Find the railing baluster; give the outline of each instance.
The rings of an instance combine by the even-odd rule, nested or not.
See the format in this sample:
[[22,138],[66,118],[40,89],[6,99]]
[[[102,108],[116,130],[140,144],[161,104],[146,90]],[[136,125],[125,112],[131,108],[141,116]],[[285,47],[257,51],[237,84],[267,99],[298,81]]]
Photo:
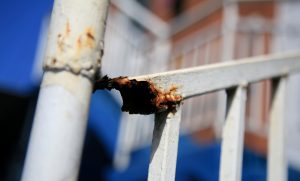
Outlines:
[[221,158],[220,171],[220,181],[236,181],[241,180],[242,156],[243,151],[244,127],[245,108],[246,100],[246,87],[240,86],[232,90],[227,91],[228,95],[227,100],[227,112],[225,124],[223,129],[222,144]]
[[55,0],[54,2],[46,49],[44,59],[44,73],[41,85],[29,142],[21,180],[24,181],[51,181],[64,180],[73,181],[77,179],[81,158],[88,116],[91,95],[93,89],[94,79],[99,73],[104,46],[104,35],[106,24],[106,19],[109,6],[109,0]]
[[179,108],[176,113],[167,112],[159,113],[155,115],[155,123],[153,135],[152,145],[151,158],[149,167],[148,180],[151,181],[164,181],[175,180],[175,175],[177,156],[178,143],[180,122],[181,118],[181,108]]
[[272,102],[270,114],[269,132],[268,145],[268,181],[283,181],[287,180],[286,165],[284,150],[284,135],[285,107],[286,81],[287,81],[285,77],[279,79],[273,80],[272,84],[273,88],[272,98]]

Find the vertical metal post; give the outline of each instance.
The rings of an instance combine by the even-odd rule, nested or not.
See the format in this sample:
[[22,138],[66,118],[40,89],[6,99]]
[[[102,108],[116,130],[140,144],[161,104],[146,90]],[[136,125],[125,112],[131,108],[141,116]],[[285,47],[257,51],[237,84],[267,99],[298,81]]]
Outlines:
[[223,36],[222,53],[222,61],[228,61],[233,60],[234,56],[236,36],[236,28],[238,24],[238,7],[237,3],[233,2],[230,2],[230,0],[225,0],[223,3],[223,14],[224,20],[223,18],[222,32]]
[[152,145],[151,158],[149,167],[148,178],[149,181],[166,181],[175,180],[175,176],[177,156],[178,147],[179,131],[181,116],[181,109],[179,108],[176,113],[170,113],[166,112],[155,114],[155,124],[154,128]]
[[220,173],[220,181],[237,181],[241,180],[242,159],[244,136],[244,124],[246,97],[246,87],[240,86],[239,87],[228,91],[227,104],[228,102],[226,121],[223,129],[222,144],[221,156]]
[[103,49],[103,41],[109,0],[56,0],[54,4],[51,20],[44,66],[45,71],[42,83],[29,144],[22,177],[22,180],[27,181],[77,180],[77,178],[81,155],[86,126],[90,98],[93,86],[93,80],[100,66]]
[[285,108],[286,104],[285,100],[286,90],[286,77],[284,77],[279,79],[273,80],[272,94],[272,102],[270,114],[269,132],[268,143],[268,181],[283,181],[287,180],[287,170],[285,154],[284,149],[285,145],[284,134]]

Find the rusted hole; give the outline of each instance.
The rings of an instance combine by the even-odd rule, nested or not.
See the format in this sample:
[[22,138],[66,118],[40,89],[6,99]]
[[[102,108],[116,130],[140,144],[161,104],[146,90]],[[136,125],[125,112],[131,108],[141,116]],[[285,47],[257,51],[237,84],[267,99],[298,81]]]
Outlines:
[[134,79],[129,79],[126,77],[119,77],[111,79],[105,76],[103,78],[95,82],[94,90],[105,89],[109,89],[107,90],[115,89],[119,90],[123,99],[123,103],[122,110],[130,113],[131,114],[143,114],[145,115],[164,111],[168,111],[172,112],[176,111],[176,106],[181,103],[182,97],[176,93],[177,87],[173,86],[167,91],[162,91],[157,88],[154,84],[149,81],[138,81]]

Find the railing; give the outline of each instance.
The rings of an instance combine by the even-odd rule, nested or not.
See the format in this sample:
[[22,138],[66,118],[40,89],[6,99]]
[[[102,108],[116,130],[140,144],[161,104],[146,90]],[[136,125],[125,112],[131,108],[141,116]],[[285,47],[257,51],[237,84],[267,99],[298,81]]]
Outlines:
[[[103,40],[108,1],[68,1],[56,1],[52,17],[48,45],[48,50],[45,63],[45,72],[36,113],[35,119],[22,179],[27,180],[58,180],[66,178],[76,181],[84,134],[89,100],[93,87],[92,83],[96,70],[99,70],[103,47]],[[223,132],[220,172],[220,180],[241,180],[241,171],[245,108],[247,86],[251,83],[267,79],[272,79],[273,87],[272,106],[270,116],[268,175],[268,180],[286,180],[286,168],[284,154],[284,128],[283,121],[285,117],[285,89],[289,75],[300,70],[300,54],[285,54],[264,56],[226,63],[217,64],[150,75],[128,78],[138,81],[147,81],[162,90],[166,90],[175,85],[183,100],[189,98],[220,90],[227,90],[227,112]],[[176,111],[168,112],[156,112],[155,117],[155,122],[152,145],[152,150],[148,180],[175,180],[175,176],[179,131],[181,116],[181,106],[177,105]]]
[[[272,104],[270,112],[268,156],[268,180],[286,180],[286,166],[284,152],[284,130],[286,86],[290,74],[300,71],[300,53],[287,53],[274,55],[262,56],[235,61],[173,71],[162,73],[128,78],[140,81],[147,81],[151,82],[162,90],[167,90],[172,86],[176,86],[183,99],[189,98],[220,90],[226,90],[227,94],[227,108],[225,121],[223,129],[221,158],[220,169],[220,180],[240,180],[241,176],[244,124],[247,86],[252,83],[271,78],[273,87]],[[180,104],[175,112],[161,112],[155,114],[155,123],[153,135],[151,159],[149,167],[149,171],[148,180],[175,180],[175,176],[179,131],[181,116],[181,107]]]
[[[225,50],[222,46],[227,46],[226,42],[219,27],[215,25],[195,33],[189,37],[185,38],[173,45],[168,64],[172,69],[204,65],[221,61]],[[278,43],[281,47],[288,47],[286,42],[292,42],[283,36],[290,35],[284,31],[279,32],[273,27],[269,25],[271,23],[258,17],[253,17],[246,19],[240,19],[238,29],[235,40],[235,47],[239,47],[235,51],[235,58],[238,59],[246,57],[250,57],[260,55],[269,52],[279,52],[279,48],[274,48]],[[186,100],[182,109],[182,119],[180,129],[181,134],[191,134],[192,132],[214,126],[217,137],[220,135],[219,129],[222,125],[220,123],[224,114],[224,91],[220,92],[215,92],[211,95],[200,96],[195,99],[190,99]],[[145,121],[153,118],[139,115],[128,115],[124,113],[125,115],[121,121],[118,143],[118,149],[115,159],[116,167],[121,167],[126,168],[126,163],[120,166],[120,160],[126,160],[129,164],[130,154],[134,151],[150,145],[151,137],[150,133],[153,128],[153,122]],[[262,81],[258,83],[249,85],[247,90],[248,94],[248,113],[245,119],[245,130],[249,132],[257,134],[265,138],[267,135],[267,127],[266,123],[270,119],[263,111],[268,110],[269,98],[269,91],[263,90],[264,86],[269,88],[269,81]],[[149,64],[143,64],[144,70],[150,67],[155,67],[156,64],[151,62],[156,58],[152,58]],[[117,68],[111,69],[114,74],[119,73],[118,64],[112,63]],[[141,63],[126,68],[137,70],[136,66]],[[125,63],[134,62],[136,59],[128,59]],[[269,35],[270,40],[266,41],[265,33]],[[133,73],[118,74],[116,75],[133,75]],[[107,66],[113,60],[107,59]],[[262,96],[262,92],[266,92],[266,96]],[[292,38],[300,37],[295,34]],[[119,62],[119,57],[115,62]],[[221,97],[221,102],[217,99]],[[109,70],[106,74],[110,75]],[[146,72],[138,72],[145,74]],[[157,64],[161,67],[163,65]],[[103,68],[108,67],[104,65]],[[280,38],[280,41],[276,40]]]

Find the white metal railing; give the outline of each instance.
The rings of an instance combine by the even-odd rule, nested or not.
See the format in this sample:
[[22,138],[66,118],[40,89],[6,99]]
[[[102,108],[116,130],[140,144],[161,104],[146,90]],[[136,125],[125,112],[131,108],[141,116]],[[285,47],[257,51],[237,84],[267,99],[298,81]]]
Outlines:
[[[115,49],[110,46],[112,39],[118,39],[117,45],[120,45],[121,38],[113,31],[107,31],[106,35],[112,34],[107,37],[106,46],[103,64],[103,69],[105,73],[112,76],[127,75],[138,75],[151,73],[153,70],[157,72],[162,72],[161,68],[168,69],[184,68],[203,65],[224,60],[224,57],[229,57],[223,55],[227,49],[221,47],[228,47],[227,42],[227,35],[226,31],[222,32],[220,25],[215,24],[189,36],[173,44],[168,63],[169,67],[165,66],[165,62],[161,61],[152,62],[162,56],[160,55],[154,56],[150,51],[142,52],[138,49],[130,48],[131,42],[139,38],[127,38],[122,43],[127,46],[125,49],[130,57],[115,54]],[[224,91],[221,91],[187,100],[182,108],[182,119],[180,129],[180,134],[188,134],[209,127],[215,128],[215,134],[219,137],[225,108],[223,103],[225,98]],[[119,133],[116,153],[114,158],[116,167],[124,169],[129,162],[131,153],[135,150],[138,150],[149,145],[151,141],[151,132],[153,128],[153,122],[145,121],[153,118],[139,115],[130,115],[123,113]],[[270,24],[262,20],[255,16],[251,21],[246,20],[247,28],[239,29],[244,26],[242,18],[239,22],[238,30],[235,35],[235,46],[239,48],[235,50],[235,59],[260,55],[270,51],[275,38],[281,35],[266,28],[266,31],[259,26],[253,26],[262,24],[266,26]],[[246,120],[245,130],[266,137],[267,135],[267,127],[265,124],[268,120],[263,111],[267,109],[262,100],[268,99],[269,96],[262,97],[263,92],[263,88],[267,83],[264,81],[249,85],[248,92],[249,107],[245,122]],[[269,32],[272,37],[272,41],[267,42],[264,34]],[[122,30],[123,35],[130,36],[131,29],[127,32]],[[108,21],[108,29],[110,29],[109,25],[114,21]],[[256,27],[255,31],[249,27]],[[122,28],[113,28],[120,31]],[[179,67],[176,62],[181,62]],[[209,105],[219,106],[217,108]],[[141,43],[138,47],[143,47]],[[266,50],[266,46],[271,48]],[[110,70],[105,70],[110,66]],[[140,56],[131,56],[136,54]],[[113,58],[108,55],[113,55]],[[149,44],[150,47],[154,45]]]
[[[103,47],[103,37],[108,1],[98,2],[91,0],[84,2],[79,1],[75,3],[68,0],[56,3],[56,12],[52,17],[52,24],[46,63],[46,71],[39,101],[34,128],[23,174],[23,180],[32,180],[64,178],[76,179],[86,121],[86,114],[92,87],[91,81],[100,65],[100,57]],[[220,180],[240,180],[241,171],[246,93],[248,84],[266,79],[272,79],[274,87],[272,101],[272,108],[270,113],[269,150],[268,168],[269,172],[269,180],[285,180],[286,176],[284,153],[284,129],[283,120],[285,116],[284,105],[287,80],[289,75],[300,70],[300,53],[264,56],[226,63],[217,64],[156,74],[129,78],[139,80],[149,80],[161,89],[168,90],[174,83],[184,99],[220,90],[226,90],[228,104],[225,124],[223,130],[222,154],[221,159]],[[178,141],[181,118],[181,109],[180,105],[175,113],[164,112],[155,114],[155,124],[152,145],[152,152],[148,180],[175,180],[175,175]],[[151,32],[157,34],[162,34],[160,38],[164,38],[167,30],[163,24],[161,30]],[[136,50],[138,59],[145,61],[145,57]],[[220,2],[211,8],[214,10],[220,7]],[[154,23],[159,23],[152,17],[148,17]],[[70,126],[65,120],[73,120]],[[70,112],[77,113],[67,118]],[[66,144],[70,149],[62,149]],[[58,147],[58,152],[51,148]],[[101,43],[94,45],[93,41]],[[87,21],[86,17],[92,17]],[[71,81],[77,83],[71,85]],[[83,86],[87,89],[79,89]],[[138,67],[143,67],[141,63]]]
[[[182,31],[216,11],[224,6],[223,1],[215,0],[209,1],[194,7],[179,16],[172,19],[167,28],[165,23],[164,23],[147,9],[136,3],[123,3],[118,0],[114,0],[113,2],[121,12],[115,13],[122,15],[122,21],[129,22],[124,30],[124,22],[119,22],[109,14],[106,36],[105,54],[103,58],[102,68],[102,72],[111,76],[126,75],[137,75],[148,74],[154,72],[162,72],[171,69],[185,68],[193,66],[197,66],[214,62],[222,61],[224,52],[227,54],[226,59],[232,59],[227,52],[232,52],[227,48],[232,47],[226,42],[232,38],[226,32],[226,41],[222,37],[222,28],[228,30],[228,26],[233,24],[228,22],[223,24],[215,23],[204,29],[190,35],[189,37],[172,44],[171,37]],[[154,126],[152,121],[144,121],[152,118],[151,116],[129,115],[126,113],[122,113],[119,130],[117,143],[117,147],[114,158],[114,166],[118,169],[125,169],[128,165],[131,153],[135,150],[148,146],[151,142],[152,131]],[[217,92],[186,101],[183,110],[180,131],[183,134],[187,134],[207,128],[213,125],[216,135],[219,135],[220,120],[224,114],[224,106],[219,106],[223,102],[225,97],[224,92]],[[129,21],[135,21],[146,29],[146,32],[151,32],[154,36],[147,37],[148,33],[144,33],[143,37],[139,36],[142,34],[136,32],[137,27],[133,26]],[[234,12],[229,14],[235,14],[236,10],[229,9],[225,6],[226,12]],[[213,106],[218,106],[216,114],[213,109],[208,109]],[[201,116],[199,119],[199,110],[194,109],[201,106]],[[143,42],[136,46],[130,46],[136,44],[136,41]],[[120,53],[115,53],[116,46]],[[226,19],[232,20],[232,15]],[[177,62],[181,62],[179,68]],[[122,54],[125,52],[126,57]]]
[[[191,36],[191,39],[187,38],[183,40],[187,42],[177,42],[171,54],[170,62],[172,67],[172,63],[178,57],[182,59],[183,67],[199,66],[201,64],[213,63],[210,61],[219,61],[225,57],[222,52],[231,52],[221,46],[230,47],[227,42],[228,36],[228,32],[224,31],[225,37],[222,37],[222,32],[219,27],[213,27],[206,32]],[[161,56],[151,57],[151,51],[143,52],[135,48],[130,48],[130,42],[137,40],[136,35],[130,36],[131,29],[125,32],[121,25],[120,27],[114,28],[121,34],[130,38],[123,42],[126,48],[124,48],[130,56],[125,58],[123,55],[119,56],[115,54],[115,48],[111,48],[113,59],[110,55],[110,43],[112,39],[118,40],[117,45],[120,45],[120,37],[116,36],[117,34],[110,30],[105,35],[112,34],[107,39],[106,47],[103,64],[103,69],[107,74],[115,76],[122,75],[138,75],[148,73],[157,68],[152,62]],[[118,147],[116,152],[115,163],[120,161],[124,164],[115,164],[118,168],[123,167],[124,169],[129,162],[131,151],[147,146],[150,142],[151,136],[150,132],[153,128],[153,122],[147,121],[153,117],[149,116],[147,117],[139,115],[129,115],[123,112],[119,132]],[[261,23],[254,21],[249,22],[245,20],[246,23],[237,26],[237,32],[246,32],[243,34],[235,33],[235,43],[240,48],[236,52],[236,58],[248,57],[263,54],[265,45],[271,46],[272,42],[265,42],[264,36],[263,32],[273,33],[272,36],[276,37],[280,35],[273,32],[273,27],[264,31],[260,29],[271,25],[265,22]],[[200,96],[195,99],[187,99],[182,109],[182,119],[180,127],[181,132],[188,133],[197,130],[202,129],[207,126],[211,126],[211,122],[204,120],[216,120],[216,114],[213,114],[212,118],[207,119],[207,114],[199,114],[208,112],[202,109],[207,109],[208,104],[214,102],[222,106],[217,100],[210,99],[208,94],[204,96]],[[248,100],[251,99],[249,107],[251,112],[245,119],[246,123],[245,128],[253,132],[259,133],[264,136],[267,132],[266,126],[262,124],[260,112],[262,106],[259,102],[261,98],[257,93],[261,88],[262,82],[259,84],[251,84],[247,89],[251,95],[249,95]],[[140,48],[148,41],[143,41],[143,43],[136,46]],[[257,27],[253,34],[251,27]],[[108,21],[108,29],[110,29],[110,25],[112,21]],[[128,16],[132,18],[138,17],[129,14]],[[217,2],[213,7],[221,6]],[[218,46],[214,46],[214,42],[218,42]],[[255,25],[264,25],[264,27],[254,26]],[[240,18],[239,23],[245,21]],[[161,34],[149,31],[156,35]],[[258,16],[254,20],[260,20]],[[126,13],[122,7],[121,11]],[[220,117],[223,118],[223,111],[222,113]],[[121,22],[117,22],[118,27]],[[166,67],[160,65],[159,68]],[[193,121],[193,117],[198,118]],[[156,26],[147,26],[151,28]],[[230,15],[229,19],[233,19]],[[157,36],[162,38],[165,36]],[[108,71],[107,67],[111,67]],[[133,11],[128,12],[133,14]],[[216,99],[216,96],[211,97]],[[138,56],[131,56],[136,54]],[[217,110],[220,110],[218,106]]]
[[[155,74],[128,78],[140,81],[145,80],[153,82],[156,86],[163,90],[167,90],[172,86],[177,85],[178,91],[185,99],[215,91],[220,90],[226,90],[227,94],[227,109],[226,120],[223,127],[222,144],[220,171],[220,180],[241,180],[241,172],[243,140],[246,99],[247,86],[252,83],[267,79],[272,79],[273,90],[272,103],[270,114],[269,148],[268,159],[268,180],[286,180],[286,166],[284,152],[284,138],[285,100],[285,89],[288,77],[291,74],[300,71],[300,53],[285,53],[244,59],[242,60],[216,64]],[[175,113],[168,112],[156,113],[155,118],[155,123],[153,135],[151,159],[149,167],[149,171],[148,180],[175,180],[175,173],[180,122],[181,118],[181,109],[180,105]]]

